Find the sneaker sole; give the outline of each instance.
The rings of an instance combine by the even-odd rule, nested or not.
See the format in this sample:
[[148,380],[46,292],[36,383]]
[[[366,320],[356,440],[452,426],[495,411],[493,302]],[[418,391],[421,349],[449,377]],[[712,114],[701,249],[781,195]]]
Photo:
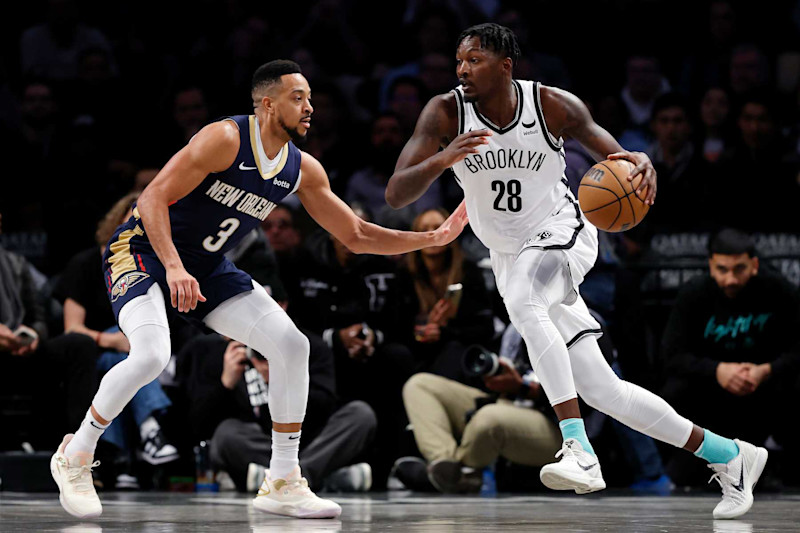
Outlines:
[[92,518],[100,516],[102,513],[102,509],[96,513],[80,513],[71,508],[64,497],[57,469],[56,456],[58,452],[51,457],[50,466],[51,474],[59,489],[59,500],[62,506],[69,514],[78,518]]
[[285,507],[264,497],[253,499],[253,506],[258,510],[272,514],[295,518],[318,518],[322,519],[327,518],[338,518],[341,514],[341,508],[335,509],[326,509],[301,513],[286,511]]
[[721,515],[714,515],[714,519],[731,519],[736,518],[745,514],[751,509],[754,502],[753,490],[764,470],[768,457],[768,451],[764,448],[756,447],[755,461],[751,468],[750,472],[752,477],[747,498],[746,505],[729,514]]
[[606,485],[603,479],[585,477],[580,479],[570,477],[563,474],[549,470],[542,469],[540,473],[540,481],[547,487],[553,490],[574,490],[576,494],[587,494],[605,489]]

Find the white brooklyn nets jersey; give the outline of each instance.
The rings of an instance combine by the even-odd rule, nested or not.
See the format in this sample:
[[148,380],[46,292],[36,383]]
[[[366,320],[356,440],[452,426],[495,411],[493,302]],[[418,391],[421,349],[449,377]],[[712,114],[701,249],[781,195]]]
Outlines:
[[[573,245],[579,231],[588,225],[569,189],[564,175],[565,157],[561,141],[554,138],[545,125],[537,81],[514,80],[513,85],[517,92],[518,102],[515,116],[511,123],[501,129],[481,114],[474,103],[465,102],[462,87],[454,88],[459,114],[459,133],[488,128],[493,132],[487,144],[478,146],[479,153],[471,154],[453,166],[453,170],[460,185],[464,190],[470,225],[477,236],[490,250],[517,255],[524,246],[567,248]],[[552,218],[558,217],[558,231],[546,231],[557,221]]]

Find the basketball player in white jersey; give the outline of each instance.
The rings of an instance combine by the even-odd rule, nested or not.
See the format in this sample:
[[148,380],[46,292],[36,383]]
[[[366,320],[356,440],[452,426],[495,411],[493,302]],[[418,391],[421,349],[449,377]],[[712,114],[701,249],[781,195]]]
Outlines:
[[392,255],[452,242],[468,222],[462,204],[436,232],[402,232],[361,221],[331,190],[325,170],[319,162],[291,142],[303,140],[312,122],[311,90],[297,63],[277,59],[258,68],[252,79],[254,114],[233,117],[207,125],[179,151],[142,193],[130,219],[113,236],[104,260],[109,296],[119,324],[130,343],[129,357],[106,373],[84,421],[74,435],[68,433],[51,460],[51,472],[60,489],[62,506],[72,515],[82,518],[99,516],[103,510],[92,483],[93,454],[99,437],[140,388],[159,376],[171,357],[167,305],[183,315],[256,350],[269,359],[270,372],[268,404],[273,425],[270,467],[253,505],[258,510],[301,518],[328,518],[340,516],[340,505],[312,494],[298,464],[299,440],[307,403],[309,342],[267,292],[225,258],[223,254],[257,226],[282,199],[295,192],[311,216],[354,252]]
[[713,512],[715,518],[733,518],[747,512],[753,503],[752,490],[766,463],[767,451],[745,442],[723,438],[678,415],[662,398],[617,377],[606,362],[595,339],[601,330],[576,290],[597,257],[597,230],[584,217],[567,185],[562,137],[567,135],[579,141],[597,160],[623,158],[636,165],[631,176],[644,175],[637,195],[652,206],[656,193],[656,174],[647,154],[626,152],[609,133],[595,123],[581,100],[566,91],[511,77],[520,53],[513,32],[497,24],[482,24],[465,30],[459,38],[456,56],[459,88],[433,98],[422,111],[413,135],[404,148],[386,190],[386,201],[397,209],[417,199],[446,168],[452,168],[464,192],[470,223],[475,233],[490,250],[493,270],[512,322],[524,337],[533,367],[559,419],[563,438],[560,461],[541,468],[541,481],[551,489],[588,493],[606,488],[598,461],[586,435],[577,400],[577,393],[593,407],[654,438],[688,450],[709,462],[724,496]]

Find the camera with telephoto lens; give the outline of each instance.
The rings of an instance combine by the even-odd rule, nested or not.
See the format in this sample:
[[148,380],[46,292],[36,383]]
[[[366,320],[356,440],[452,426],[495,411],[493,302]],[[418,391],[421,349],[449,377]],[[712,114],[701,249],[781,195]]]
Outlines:
[[502,369],[498,355],[479,345],[473,345],[466,349],[462,363],[465,374],[471,377],[490,377],[499,374]]

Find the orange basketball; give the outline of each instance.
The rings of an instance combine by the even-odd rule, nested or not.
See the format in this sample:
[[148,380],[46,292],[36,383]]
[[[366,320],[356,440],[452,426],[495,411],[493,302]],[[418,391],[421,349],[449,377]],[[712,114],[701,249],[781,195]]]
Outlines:
[[634,192],[644,175],[640,174],[631,182],[627,179],[630,173],[635,167],[629,160],[619,160],[607,160],[597,163],[586,172],[581,181],[578,194],[580,206],[587,219],[599,229],[609,232],[621,232],[633,228],[642,221],[650,208]]

